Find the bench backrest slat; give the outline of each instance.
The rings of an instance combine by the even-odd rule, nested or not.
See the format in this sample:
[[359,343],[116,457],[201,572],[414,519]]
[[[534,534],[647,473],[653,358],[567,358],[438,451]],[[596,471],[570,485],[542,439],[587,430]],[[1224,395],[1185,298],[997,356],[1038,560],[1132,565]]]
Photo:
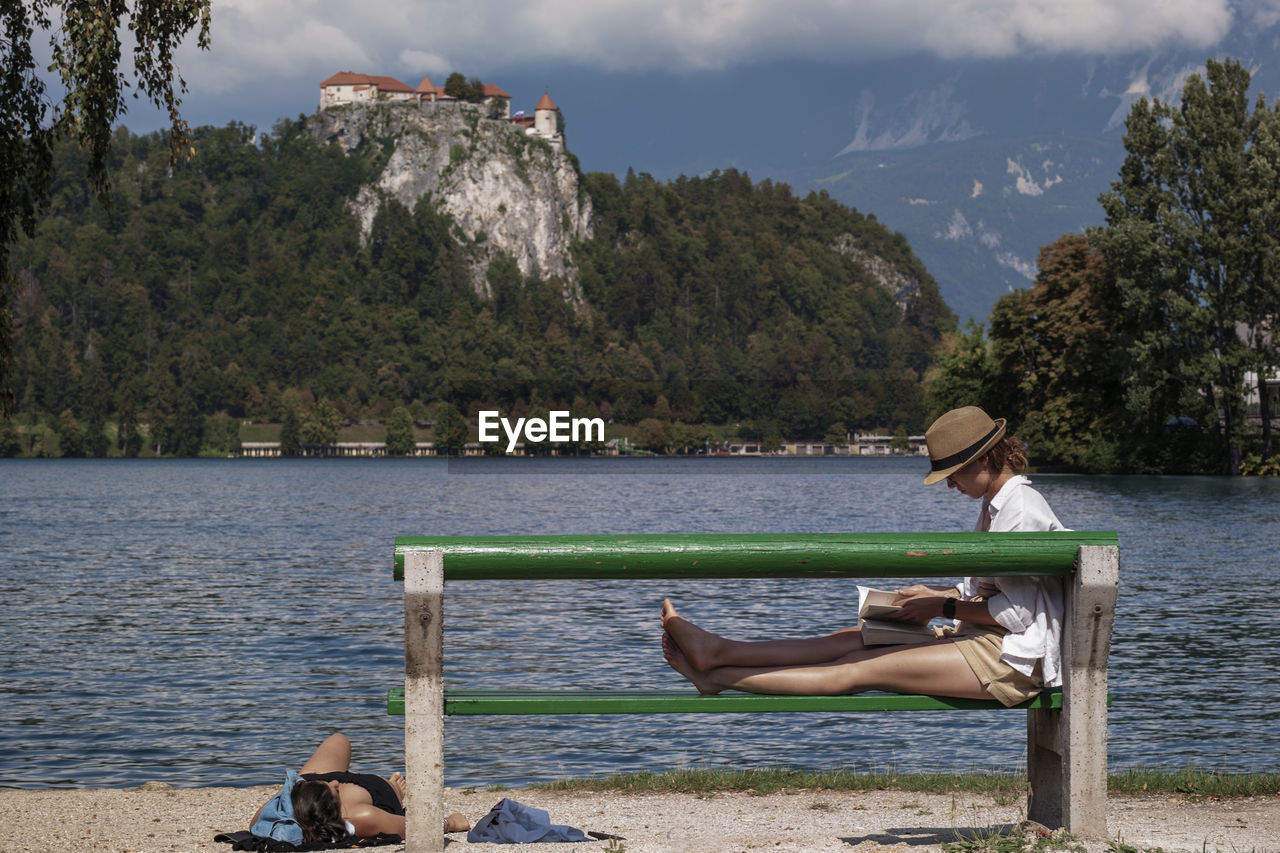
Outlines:
[[699,578],[944,577],[1034,575],[1071,575],[1081,545],[1119,545],[1114,531],[1063,531],[1048,533],[826,533],[593,535],[438,537],[407,536],[395,538],[395,578],[403,580],[403,555],[410,551],[443,552],[445,577],[450,580],[666,579]]

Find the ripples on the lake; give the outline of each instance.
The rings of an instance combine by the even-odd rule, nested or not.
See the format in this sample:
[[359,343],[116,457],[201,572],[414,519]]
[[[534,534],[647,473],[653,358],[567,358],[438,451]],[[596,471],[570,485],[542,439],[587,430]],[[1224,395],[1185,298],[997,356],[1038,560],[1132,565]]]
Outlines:
[[[389,772],[402,764],[402,719],[385,714],[385,690],[403,679],[401,587],[390,576],[392,539],[403,534],[969,530],[977,505],[939,486],[923,488],[921,460],[694,460],[258,461],[1,461],[0,482],[0,786],[124,786],[158,778],[178,785],[267,783],[303,761],[323,735],[339,728],[353,737],[356,767]],[[1280,535],[1280,482],[1240,478],[1034,477],[1064,523],[1076,529],[1116,529],[1120,534],[1122,585],[1112,655],[1111,763],[1113,767],[1202,765],[1227,770],[1280,770],[1280,648],[1273,626],[1273,544]],[[766,765],[918,770],[1020,767],[1026,757],[1021,713],[452,718],[447,722],[447,782],[454,785],[506,783],[644,769]],[[658,649],[657,604],[670,594],[688,615],[714,630],[742,638],[809,635],[851,623],[855,581],[451,583],[447,594],[446,676],[469,687],[681,687]]]

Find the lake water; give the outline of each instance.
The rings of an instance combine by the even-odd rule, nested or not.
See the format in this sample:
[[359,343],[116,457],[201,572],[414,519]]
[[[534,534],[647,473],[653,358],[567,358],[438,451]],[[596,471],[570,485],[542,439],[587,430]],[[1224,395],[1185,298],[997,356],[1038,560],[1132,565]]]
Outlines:
[[[352,736],[356,769],[387,773],[403,765],[402,718],[385,715],[385,691],[403,680],[401,589],[390,577],[393,537],[408,534],[462,535],[547,533],[968,530],[978,505],[941,486],[923,487],[920,459],[489,459],[463,460],[0,460],[0,786],[130,786],[154,779],[181,786],[272,784],[333,729]],[[1075,529],[1117,529],[1121,543],[1121,591],[1111,659],[1111,767],[1202,766],[1232,771],[1280,771],[1280,645],[1275,628],[1280,481],[1251,479],[1034,476],[1062,521]],[[1020,713],[916,714],[453,718],[447,722],[447,784],[488,785],[646,769],[784,764],[793,767],[924,770],[1018,769],[1026,758]],[[664,594],[707,628],[742,638],[818,634],[852,623],[855,581],[450,583],[446,604],[446,679],[461,686],[683,687],[661,659],[657,613]]]

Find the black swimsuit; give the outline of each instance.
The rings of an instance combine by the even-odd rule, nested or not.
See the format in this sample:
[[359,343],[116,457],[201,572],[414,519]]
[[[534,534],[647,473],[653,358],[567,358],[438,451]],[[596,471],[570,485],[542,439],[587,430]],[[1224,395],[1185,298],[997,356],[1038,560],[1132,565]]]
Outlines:
[[323,774],[310,773],[301,775],[301,779],[309,781],[352,783],[364,788],[371,796],[373,806],[394,815],[403,816],[405,811],[397,794],[390,784],[383,778],[377,775],[345,772],[334,772]]

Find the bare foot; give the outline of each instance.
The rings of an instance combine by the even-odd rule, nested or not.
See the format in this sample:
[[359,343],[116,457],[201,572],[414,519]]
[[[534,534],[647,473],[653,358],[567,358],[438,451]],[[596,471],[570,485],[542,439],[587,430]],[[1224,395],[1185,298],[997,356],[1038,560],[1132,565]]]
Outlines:
[[662,607],[661,623],[665,632],[671,636],[691,666],[696,670],[705,671],[720,665],[720,656],[725,643],[724,639],[701,628],[678,614],[674,606],[669,599],[664,599]]
[[394,790],[403,804],[407,790],[407,786],[405,778],[401,773],[397,771],[392,774],[387,780]]
[[677,644],[670,633],[664,632],[662,642],[664,657],[670,666],[693,684],[702,695],[713,695],[718,693],[723,689],[712,682],[704,672],[700,672],[691,665],[686,655]]
[[444,833],[468,832],[471,828],[468,819],[460,813],[452,813],[444,819]]

